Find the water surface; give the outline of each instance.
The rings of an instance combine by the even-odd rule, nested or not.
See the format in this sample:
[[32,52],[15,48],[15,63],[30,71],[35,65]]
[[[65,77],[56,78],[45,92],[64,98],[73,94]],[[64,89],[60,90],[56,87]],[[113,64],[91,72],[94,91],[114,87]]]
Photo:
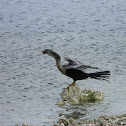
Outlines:
[[[109,115],[122,114],[126,112],[126,85],[126,79],[125,75],[126,71],[126,9],[126,2],[123,0],[117,1],[119,0],[90,0],[86,1],[82,0],[60,1],[56,0],[50,1],[52,0],[33,0],[29,1],[23,0],[18,1],[14,0],[0,1],[0,69],[0,125],[12,126],[15,124],[21,124],[25,123],[37,126],[44,125],[53,125],[60,118],[68,118],[72,117],[78,121],[86,118],[96,118],[102,115]],[[62,58],[67,57],[76,59],[87,65],[95,66],[100,68],[103,70],[110,70],[112,73],[111,77],[109,81],[102,81],[91,79],[80,81],[76,83],[81,89],[88,88],[94,89],[105,93],[106,97],[103,101],[94,103],[86,103],[83,105],[73,105],[75,106],[68,105],[60,107],[55,104],[61,99],[60,94],[62,90],[72,83],[73,80],[63,75],[57,70],[54,59],[48,56],[41,54],[40,49],[50,48],[56,51]],[[66,63],[64,59],[61,63]]]

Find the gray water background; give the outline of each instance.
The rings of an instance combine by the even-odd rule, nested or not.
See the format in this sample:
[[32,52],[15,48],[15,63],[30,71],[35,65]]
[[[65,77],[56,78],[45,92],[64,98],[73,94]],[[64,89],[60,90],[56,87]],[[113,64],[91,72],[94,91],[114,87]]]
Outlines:
[[[102,115],[113,115],[118,114],[118,115],[126,113],[126,39],[126,0],[50,0],[29,0],[31,1],[23,0],[0,0],[0,125],[9,126],[14,126],[16,123],[21,125],[22,123],[31,124],[37,126],[50,126],[52,125],[61,118],[68,118],[72,117],[78,121],[83,119],[96,118]],[[51,57],[41,54],[40,50],[45,49],[46,48],[50,48],[56,51],[62,58],[67,57],[76,59],[87,65],[95,66],[100,68],[103,70],[110,70],[112,73],[111,77],[109,81],[102,81],[91,79],[83,80],[76,83],[81,89],[90,88],[106,93],[106,97],[103,101],[94,103],[86,103],[83,105],[75,105],[57,106],[56,103],[61,99],[60,94],[64,88],[66,88],[73,80],[63,75],[57,70],[54,59]],[[63,59],[61,63],[66,63]]]

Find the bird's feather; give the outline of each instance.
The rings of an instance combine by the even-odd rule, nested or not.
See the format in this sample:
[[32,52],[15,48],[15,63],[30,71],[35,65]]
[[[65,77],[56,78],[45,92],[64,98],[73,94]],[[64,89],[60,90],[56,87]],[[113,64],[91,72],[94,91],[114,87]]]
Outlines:
[[69,58],[65,58],[66,61],[68,61],[68,65],[74,65],[83,64],[77,60],[74,60]]
[[96,67],[87,66],[89,65],[84,65],[80,62],[78,60],[74,60],[69,58],[65,58],[66,61],[68,61],[68,64],[63,66],[67,69],[75,69],[80,70],[84,72],[86,68],[87,69],[89,68],[92,69],[100,69]]

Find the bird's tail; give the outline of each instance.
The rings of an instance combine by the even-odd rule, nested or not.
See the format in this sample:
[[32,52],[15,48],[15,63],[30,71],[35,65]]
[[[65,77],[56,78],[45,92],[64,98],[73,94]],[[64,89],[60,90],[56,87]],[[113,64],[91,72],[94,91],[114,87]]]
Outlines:
[[105,80],[109,79],[110,75],[110,71],[100,71],[102,72],[89,73],[88,76],[92,78],[101,80]]

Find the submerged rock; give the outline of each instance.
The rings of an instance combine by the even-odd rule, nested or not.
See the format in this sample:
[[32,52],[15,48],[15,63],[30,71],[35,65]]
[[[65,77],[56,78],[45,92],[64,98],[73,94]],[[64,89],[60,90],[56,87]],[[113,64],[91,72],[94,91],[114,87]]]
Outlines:
[[76,86],[77,85],[73,85],[68,87],[62,91],[61,96],[63,100],[58,102],[57,104],[59,105],[72,104],[83,104],[85,102],[89,102],[87,101],[92,102],[100,100],[103,100],[105,96],[105,94],[101,92],[96,91],[92,89],[89,89],[81,90],[80,87]]

